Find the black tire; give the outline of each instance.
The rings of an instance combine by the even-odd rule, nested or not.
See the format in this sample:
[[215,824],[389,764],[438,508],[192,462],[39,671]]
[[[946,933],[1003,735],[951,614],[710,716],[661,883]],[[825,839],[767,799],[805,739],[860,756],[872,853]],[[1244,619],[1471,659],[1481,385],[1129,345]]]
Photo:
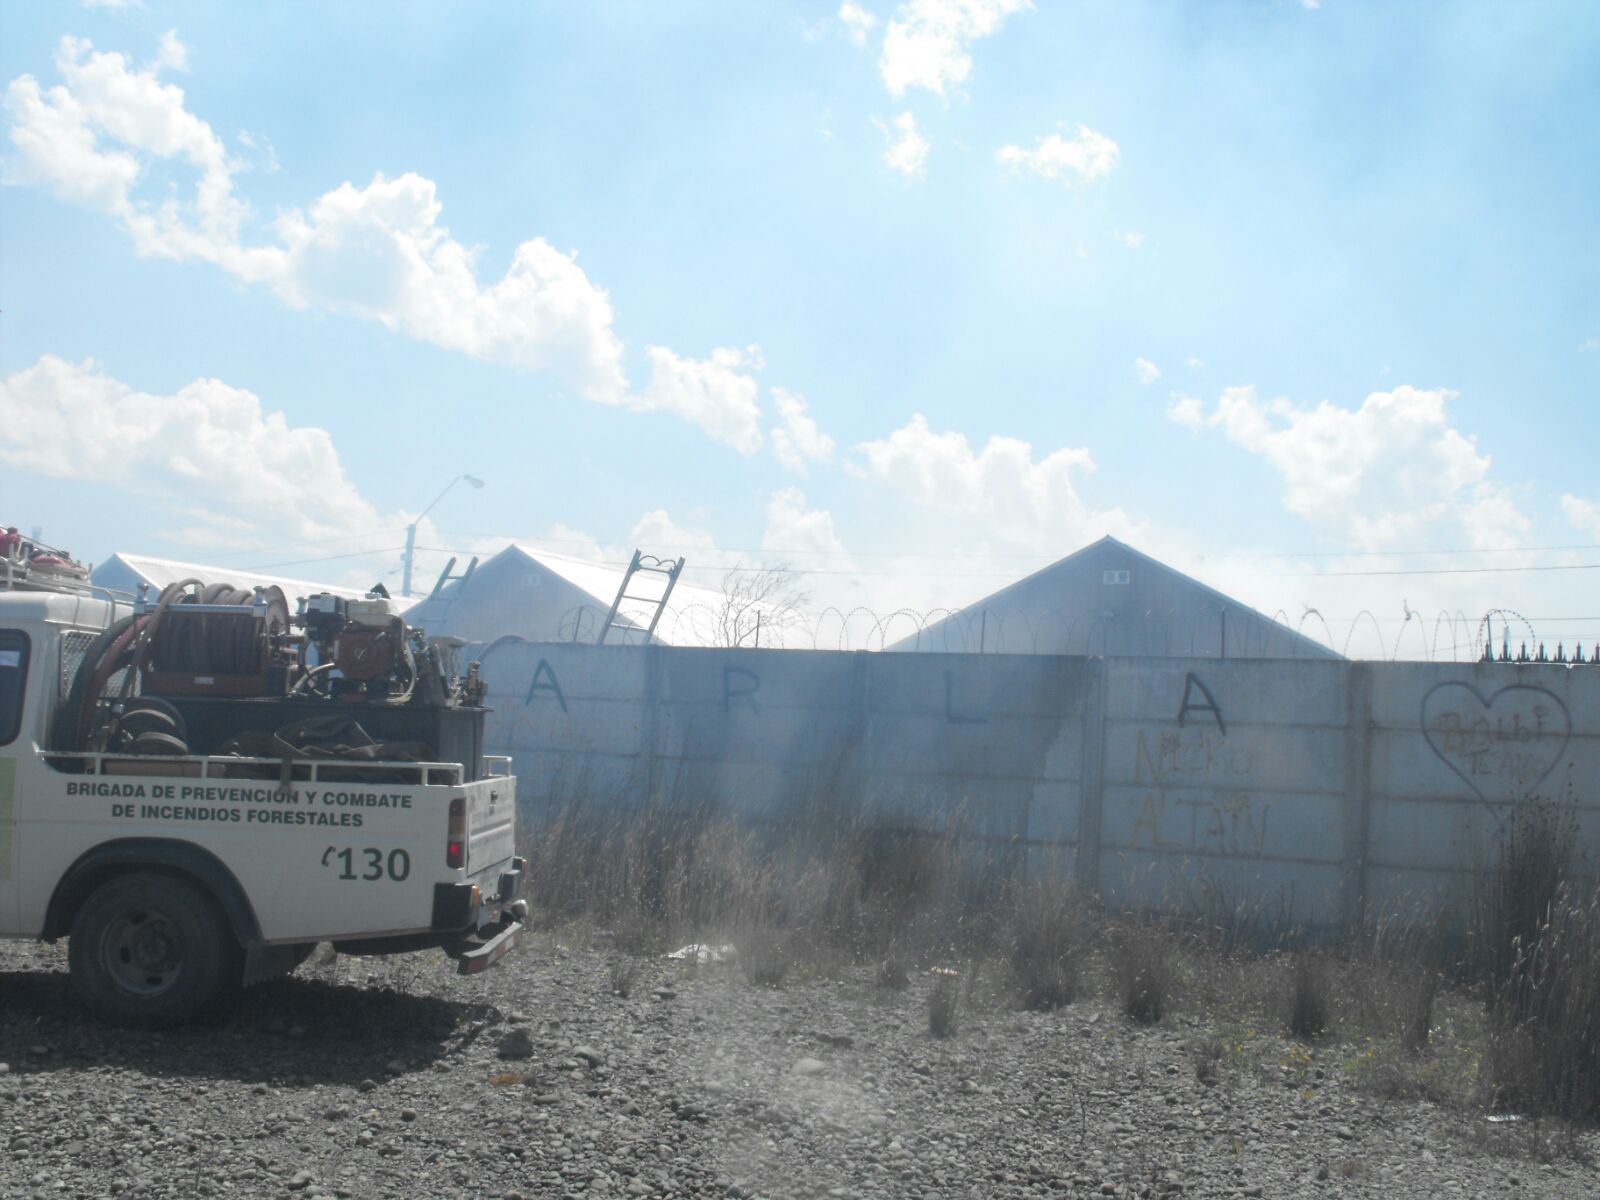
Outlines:
[[117,876],[94,891],[81,906],[74,921],[68,948],[72,982],[83,1001],[97,1016],[113,1024],[147,1028],[166,1027],[190,1022],[235,993],[241,978],[242,952],[219,908],[205,890],[183,878],[147,871]]
[[183,756],[189,754],[189,749],[185,742],[176,737],[161,732],[148,732],[138,734],[127,747],[127,753],[138,756]]

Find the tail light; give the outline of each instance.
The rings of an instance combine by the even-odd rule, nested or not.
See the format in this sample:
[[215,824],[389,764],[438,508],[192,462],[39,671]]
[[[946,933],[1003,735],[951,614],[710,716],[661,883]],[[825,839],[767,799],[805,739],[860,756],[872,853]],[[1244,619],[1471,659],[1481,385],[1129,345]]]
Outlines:
[[447,847],[446,863],[449,868],[460,868],[464,867],[467,835],[466,806],[464,797],[457,797],[450,800],[448,812]]

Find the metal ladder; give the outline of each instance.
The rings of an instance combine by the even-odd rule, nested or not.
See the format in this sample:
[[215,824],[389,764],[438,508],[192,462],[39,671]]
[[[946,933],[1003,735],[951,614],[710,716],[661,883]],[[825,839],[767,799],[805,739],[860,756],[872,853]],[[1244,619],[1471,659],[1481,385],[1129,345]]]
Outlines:
[[[625,601],[654,606],[648,625],[643,631],[643,644],[649,644],[653,639],[655,631],[686,560],[682,556],[675,560],[668,560],[645,554],[636,549],[625,574],[616,597],[595,641],[597,645],[607,644],[607,637],[614,627],[622,630],[623,638],[617,644],[626,644],[626,633],[640,627],[631,621],[619,626],[617,622],[620,606]],[[638,574],[651,574],[665,576],[666,582],[660,596],[641,596],[629,594],[628,587]]]

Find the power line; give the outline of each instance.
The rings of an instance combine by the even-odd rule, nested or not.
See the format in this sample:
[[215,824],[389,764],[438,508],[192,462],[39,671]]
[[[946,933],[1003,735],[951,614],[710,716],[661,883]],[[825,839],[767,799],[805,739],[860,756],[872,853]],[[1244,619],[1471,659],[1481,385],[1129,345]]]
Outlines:
[[283,561],[253,566],[238,567],[239,570],[257,572],[270,570],[280,567],[375,556],[400,551],[404,547],[394,546],[334,555]]
[[[207,553],[207,558],[224,558],[273,553],[284,551],[334,545],[369,537],[375,537],[404,532],[404,526],[400,528],[377,530],[321,539],[310,540],[267,547],[255,546],[239,549]],[[302,561],[317,561],[312,558]]]
[[[1245,577],[1251,578],[1300,579],[1351,577],[1415,576],[1600,570],[1600,563],[1489,567],[1425,568],[1385,570],[1350,571],[1260,572]],[[911,572],[878,570],[799,567],[794,570],[799,575],[907,578]],[[986,572],[939,572],[931,577],[938,579],[1014,579],[1016,573],[1008,571]],[[747,569],[743,568],[689,563],[684,570],[700,573]],[[577,559],[591,565],[625,569],[628,564],[620,560],[604,559]],[[460,555],[467,552],[438,547],[420,547],[428,552]],[[719,548],[718,553],[737,553],[732,548]]]
[[[1538,553],[1600,549],[1600,543],[1584,543],[1482,548],[1387,550],[1270,551],[1198,553],[1193,556],[1197,561],[1226,560],[1316,558],[1326,559],[1379,557],[1390,558],[1439,557],[1520,553]],[[826,557],[844,553],[854,558],[1038,560],[1047,556],[1040,552],[980,553],[850,550],[845,552],[799,548],[716,546],[719,552],[815,557]],[[587,547],[624,544],[632,539],[604,539],[539,537],[524,539],[496,533],[439,529],[440,534],[541,545],[573,545]]]
[[1326,571],[1271,573],[1260,573],[1246,577],[1291,579],[1304,578],[1415,576],[1436,575],[1489,574],[1600,570],[1600,563],[1590,564],[1562,564],[1492,567],[1432,568],[1354,571]]

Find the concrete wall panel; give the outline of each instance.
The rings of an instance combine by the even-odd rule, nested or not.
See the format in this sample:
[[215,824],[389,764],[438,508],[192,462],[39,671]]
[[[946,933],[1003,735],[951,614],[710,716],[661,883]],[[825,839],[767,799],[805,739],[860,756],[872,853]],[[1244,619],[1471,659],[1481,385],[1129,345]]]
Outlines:
[[1388,905],[1428,902],[1461,910],[1475,877],[1495,860],[1506,821],[1531,794],[1570,805],[1581,849],[1600,857],[1600,737],[1600,667],[1191,659],[1098,660],[1036,656],[673,649],[514,644],[497,647],[484,663],[491,689],[487,750],[514,755],[522,800],[542,806],[572,796],[615,807],[709,801],[764,825],[812,818],[820,810],[931,832],[959,829],[1010,863],[1061,865],[1117,903],[1204,909],[1226,894],[1278,919],[1325,926],[1356,922]]

